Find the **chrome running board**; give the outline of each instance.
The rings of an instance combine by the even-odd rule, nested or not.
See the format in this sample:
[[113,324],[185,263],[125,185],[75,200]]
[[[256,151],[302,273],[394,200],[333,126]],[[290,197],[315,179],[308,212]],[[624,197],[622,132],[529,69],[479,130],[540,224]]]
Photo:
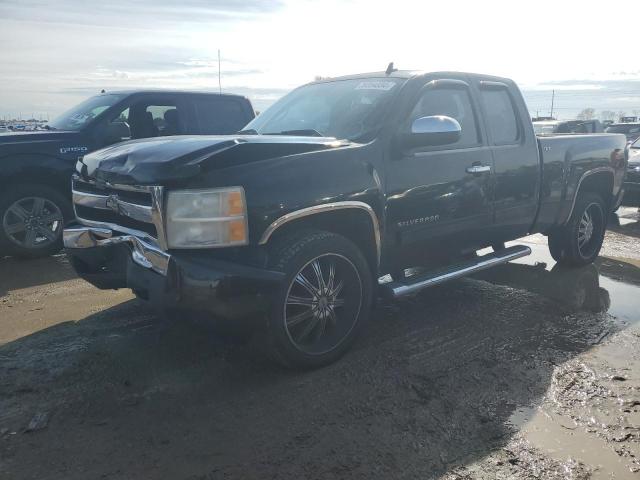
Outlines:
[[517,259],[531,254],[531,250],[528,246],[522,245],[516,245],[472,259],[474,260],[461,263],[442,269],[421,274],[407,278],[403,281],[394,281],[381,285],[384,294],[395,298],[416,292],[422,289],[455,279]]

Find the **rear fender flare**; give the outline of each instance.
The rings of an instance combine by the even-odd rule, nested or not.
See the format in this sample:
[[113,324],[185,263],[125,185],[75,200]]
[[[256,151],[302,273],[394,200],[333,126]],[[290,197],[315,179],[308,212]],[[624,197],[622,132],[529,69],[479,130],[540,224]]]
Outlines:
[[570,208],[567,214],[561,223],[564,226],[570,219],[573,213],[577,199],[581,192],[581,188],[583,185],[584,180],[594,175],[610,175],[613,183],[615,172],[612,167],[604,167],[600,167],[594,168],[583,173],[578,182],[572,199]]

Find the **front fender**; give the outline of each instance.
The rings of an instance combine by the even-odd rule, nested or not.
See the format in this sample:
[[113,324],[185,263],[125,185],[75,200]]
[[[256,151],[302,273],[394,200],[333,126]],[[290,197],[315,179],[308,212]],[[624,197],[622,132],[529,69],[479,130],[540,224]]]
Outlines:
[[[383,235],[384,196],[377,165],[380,165],[379,150],[372,144],[356,144],[328,151],[311,152],[255,162],[207,172],[191,187],[210,187],[239,185],[245,189],[248,210],[250,242],[255,245],[260,244],[283,223],[273,225],[280,219],[312,214],[317,211],[327,211],[327,205],[338,204],[343,208],[347,205],[372,212],[381,236]],[[358,202],[356,205],[343,202]]]

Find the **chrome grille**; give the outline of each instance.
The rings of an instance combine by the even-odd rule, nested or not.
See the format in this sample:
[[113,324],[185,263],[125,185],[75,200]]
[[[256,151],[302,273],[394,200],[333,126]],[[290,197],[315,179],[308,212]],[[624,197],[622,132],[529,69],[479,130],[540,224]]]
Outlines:
[[93,181],[83,180],[76,176],[72,181],[72,191],[74,208],[77,220],[88,226],[103,227],[148,238],[152,240],[162,248],[166,249],[164,222],[162,211],[163,201],[163,187],[157,186],[139,186],[104,184],[99,184]]

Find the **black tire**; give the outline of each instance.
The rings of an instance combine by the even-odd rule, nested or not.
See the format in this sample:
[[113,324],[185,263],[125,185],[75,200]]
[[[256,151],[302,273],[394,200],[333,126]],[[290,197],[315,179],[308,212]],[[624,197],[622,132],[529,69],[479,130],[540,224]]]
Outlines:
[[607,209],[604,201],[598,194],[591,192],[585,192],[577,198],[572,215],[566,225],[556,229],[549,234],[548,243],[551,255],[560,265],[577,266],[584,266],[592,263],[598,255],[602,246],[607,222]]
[[[339,359],[351,346],[368,319],[372,300],[372,278],[368,264],[362,253],[351,241],[340,235],[322,231],[309,231],[284,238],[271,248],[271,268],[286,273],[285,279],[274,293],[271,309],[267,322],[267,345],[270,352],[277,361],[287,367],[299,369],[311,369],[327,365]],[[317,268],[321,272],[318,278]]]
[[[73,217],[73,210],[70,201],[53,188],[43,185],[25,184],[10,188],[0,196],[0,251],[6,254],[24,258],[34,258],[47,256],[59,252],[62,247],[62,231],[64,227]],[[24,225],[25,229],[21,230]]]

